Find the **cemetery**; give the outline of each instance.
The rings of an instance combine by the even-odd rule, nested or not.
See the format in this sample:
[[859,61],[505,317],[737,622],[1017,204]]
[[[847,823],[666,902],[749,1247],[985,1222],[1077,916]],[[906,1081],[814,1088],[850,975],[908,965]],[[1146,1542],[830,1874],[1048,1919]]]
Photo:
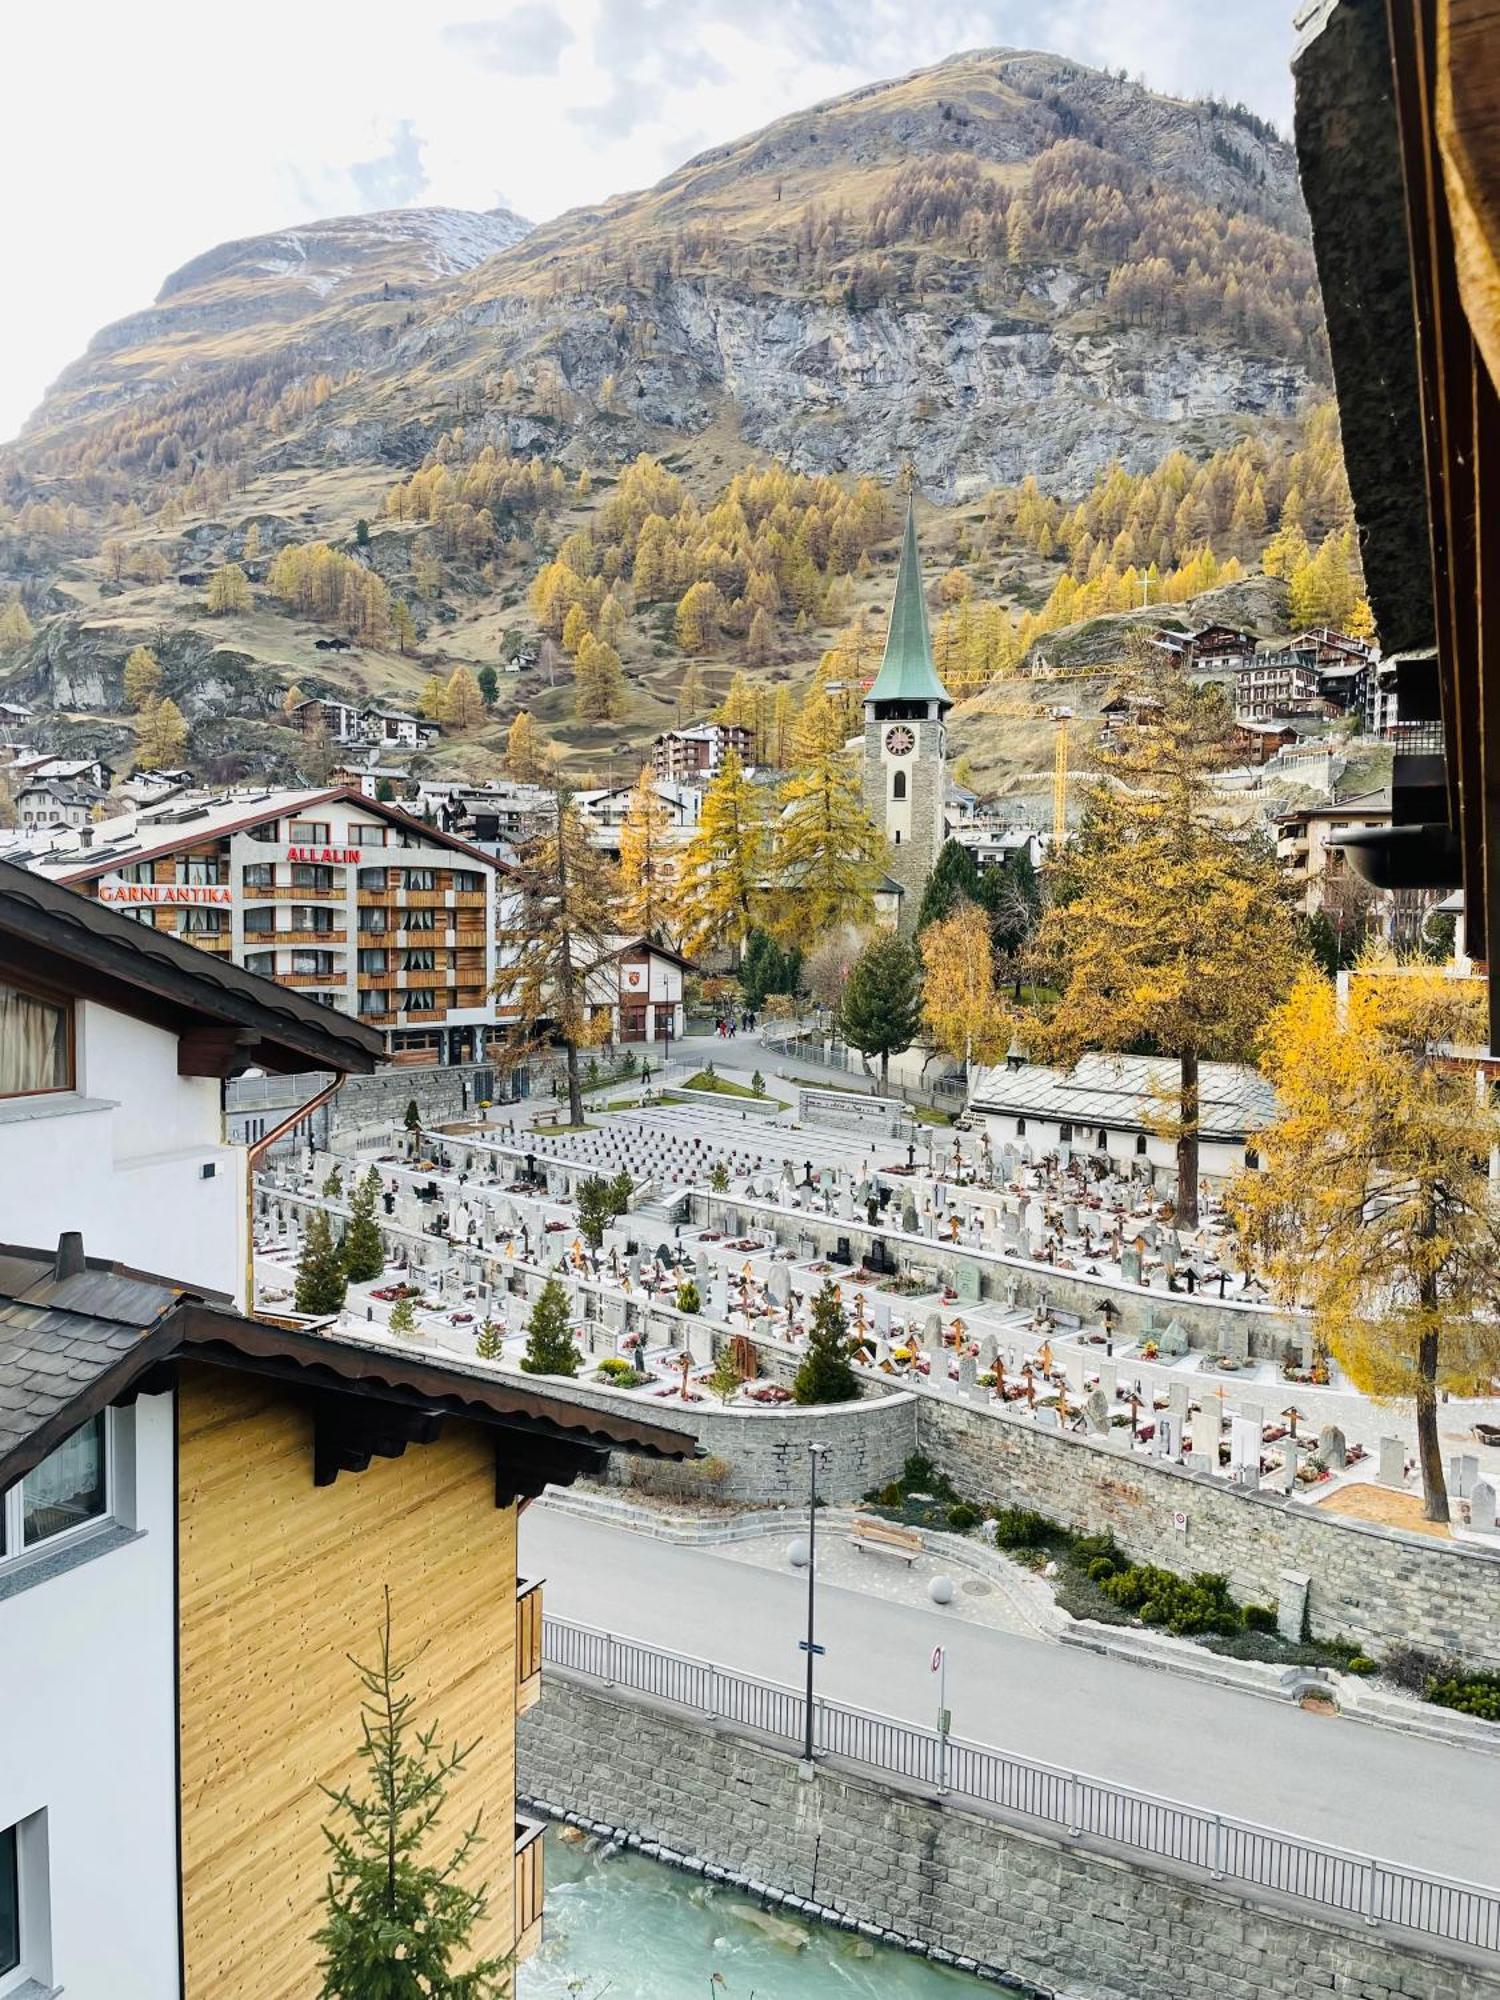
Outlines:
[[[402,1338],[503,1370],[521,1367],[537,1298],[560,1285],[573,1344],[570,1396],[608,1408],[630,1398],[700,1438],[703,1456],[682,1467],[617,1471],[671,1496],[738,1506],[798,1505],[805,1495],[807,1439],[832,1438],[829,1499],[854,1502],[892,1480],[911,1451],[927,1452],[967,1498],[1035,1508],[1081,1533],[1110,1534],[1133,1561],[1227,1574],[1239,1600],[1279,1605],[1283,1624],[1381,1649],[1405,1637],[1486,1666],[1500,1664],[1500,1633],[1478,1607],[1500,1582],[1498,1400],[1446,1406],[1443,1419],[1457,1517],[1446,1539],[1420,1534],[1410,1414],[1363,1397],[1241,1264],[1222,1212],[1210,1194],[1200,1229],[1181,1235],[1165,1220],[1157,1191],[1097,1161],[902,1124],[891,1104],[868,1116],[801,1091],[795,1111],[769,1118],[723,1103],[646,1103],[581,1131],[537,1131],[493,1113],[439,1130],[365,1129],[335,1133],[334,1152],[275,1156],[258,1182],[255,1251],[260,1305],[271,1312],[292,1308],[301,1235],[317,1209],[346,1225],[353,1186],[373,1168],[386,1267],[378,1283],[351,1286],[346,1306],[374,1338]],[[798,1405],[792,1383],[808,1347],[813,1299],[833,1285],[851,1343],[859,1397],[836,1408]]]

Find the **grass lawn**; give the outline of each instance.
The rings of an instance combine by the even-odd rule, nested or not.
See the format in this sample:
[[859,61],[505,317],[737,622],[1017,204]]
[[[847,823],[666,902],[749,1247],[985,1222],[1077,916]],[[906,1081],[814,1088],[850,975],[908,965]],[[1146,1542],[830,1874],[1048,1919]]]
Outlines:
[[704,1070],[696,1074],[679,1087],[688,1090],[708,1092],[763,1102],[770,1101],[765,1092],[757,1093],[748,1086],[739,1084]]

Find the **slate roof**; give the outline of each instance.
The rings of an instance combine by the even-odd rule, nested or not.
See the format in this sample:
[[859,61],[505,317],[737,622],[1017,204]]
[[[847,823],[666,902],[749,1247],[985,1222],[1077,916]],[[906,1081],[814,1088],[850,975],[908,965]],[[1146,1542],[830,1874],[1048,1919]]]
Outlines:
[[148,1333],[162,1322],[185,1294],[176,1285],[99,1260],[88,1260],[72,1274],[58,1277],[55,1257],[37,1251],[0,1248],[0,1467],[38,1438],[45,1446],[33,1458],[34,1463],[92,1411],[74,1417],[72,1407],[96,1385],[127,1367]]
[[913,504],[909,499],[902,549],[881,669],[866,698],[867,702],[902,701],[934,701],[951,708],[952,700],[935,671],[922,580]]
[[[1173,1059],[1092,1053],[1085,1055],[1071,1073],[1028,1063],[1013,1071],[1003,1065],[978,1071],[970,1093],[970,1110],[1013,1116],[1017,1114],[1122,1131],[1152,1130],[1176,1095],[1179,1067]],[[1206,1062],[1200,1065],[1200,1134],[1204,1139],[1237,1141],[1270,1123],[1276,1108],[1273,1088],[1256,1070],[1237,1064]]]

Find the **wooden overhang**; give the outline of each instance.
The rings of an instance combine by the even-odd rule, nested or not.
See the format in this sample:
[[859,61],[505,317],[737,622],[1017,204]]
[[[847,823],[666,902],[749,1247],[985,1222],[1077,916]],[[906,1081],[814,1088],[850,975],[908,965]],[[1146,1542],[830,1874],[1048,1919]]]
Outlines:
[[90,999],[177,1035],[181,1075],[227,1078],[253,1066],[279,1073],[307,1072],[370,1073],[384,1057],[384,1037],[376,1030],[325,1005],[25,869],[0,860],[0,978],[9,971],[25,983],[64,998]]
[[[1393,781],[1393,825],[1343,842],[1357,871],[1383,887],[1463,887],[1467,947],[1486,963],[1500,931],[1500,397],[1500,0],[1314,0],[1298,18],[1303,38],[1296,57],[1296,139],[1324,299],[1342,431],[1370,599],[1387,661],[1395,659],[1400,722],[1439,729],[1443,754],[1398,751]],[[1500,1052],[1500,983],[1490,981],[1490,1048]]]
[[[699,1446],[690,1434],[573,1401],[483,1370],[248,1316],[120,1266],[80,1258],[70,1272],[49,1252],[0,1246],[0,1273],[8,1280],[0,1304],[0,1363],[6,1362],[8,1326],[37,1380],[29,1385],[16,1369],[18,1390],[35,1389],[31,1418],[0,1439],[0,1491],[8,1488],[100,1410],[173,1387],[179,1367],[190,1362],[281,1382],[307,1404],[313,1419],[312,1479],[319,1485],[436,1438],[450,1418],[478,1424],[494,1435],[496,1505],[508,1505],[585,1474],[599,1474],[614,1448],[674,1460],[695,1456]],[[53,1351],[69,1362],[65,1376],[45,1361]]]

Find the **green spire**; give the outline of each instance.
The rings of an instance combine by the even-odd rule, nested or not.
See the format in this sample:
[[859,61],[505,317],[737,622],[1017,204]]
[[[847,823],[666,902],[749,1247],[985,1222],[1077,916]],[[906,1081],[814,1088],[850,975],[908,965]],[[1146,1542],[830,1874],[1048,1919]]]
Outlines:
[[953,705],[934,668],[922,580],[914,511],[914,496],[909,494],[902,550],[881,670],[866,700],[937,701],[946,708]]

